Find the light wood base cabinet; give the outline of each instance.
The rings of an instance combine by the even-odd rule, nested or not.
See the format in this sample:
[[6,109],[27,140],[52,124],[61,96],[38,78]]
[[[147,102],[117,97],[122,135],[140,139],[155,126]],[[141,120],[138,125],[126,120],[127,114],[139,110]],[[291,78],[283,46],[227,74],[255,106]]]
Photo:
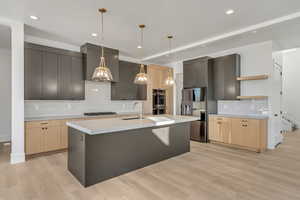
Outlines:
[[25,149],[26,155],[30,155],[45,152],[57,150],[62,149],[61,142],[61,129],[60,122],[55,120],[52,121],[28,122],[25,125]]
[[[121,115],[108,115],[106,116],[102,116],[83,118],[64,119],[60,120],[37,121],[27,122],[25,124],[25,151],[26,155],[30,155],[59,150],[68,149],[68,126],[65,124],[69,121],[73,121],[90,120],[96,119],[111,118],[118,117]],[[124,117],[128,117],[132,115],[122,115]]]
[[247,149],[259,152],[266,150],[267,142],[267,120],[249,119],[234,118],[230,118],[214,116],[209,116],[209,137],[210,141],[220,143],[227,144],[233,146]]

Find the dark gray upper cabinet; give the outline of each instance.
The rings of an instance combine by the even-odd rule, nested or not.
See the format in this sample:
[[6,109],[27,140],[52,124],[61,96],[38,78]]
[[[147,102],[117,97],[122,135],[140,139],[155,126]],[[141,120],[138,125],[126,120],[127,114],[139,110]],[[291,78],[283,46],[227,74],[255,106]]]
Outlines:
[[187,88],[192,88],[207,87],[208,83],[208,72],[209,58],[207,57],[202,57],[204,58],[199,58],[183,62],[183,74],[184,72],[183,80],[183,84],[184,88],[189,89]]
[[[84,66],[85,80],[93,81],[92,80],[92,78],[95,68],[99,66],[101,55],[101,47],[99,46],[88,43],[87,43],[82,46],[81,47],[81,52],[83,53],[84,57]],[[104,55],[106,63],[106,65],[111,71],[113,78],[113,82],[118,82],[119,80],[119,51],[114,49],[104,47]]]
[[45,100],[54,100],[58,99],[58,75],[59,55],[54,53],[48,52],[43,52],[43,59],[42,78],[42,99]]
[[64,55],[61,55],[59,59],[59,84],[60,86],[59,91],[59,95],[60,99],[65,100],[72,100],[73,96],[72,76],[72,57]]
[[40,100],[42,97],[42,76],[43,56],[43,52],[38,50],[28,48],[28,49],[25,50],[25,61],[24,59],[25,69],[24,74],[25,74],[24,78],[25,84],[25,99],[28,100]]
[[119,82],[113,83],[111,85],[111,100],[146,100],[147,98],[147,86],[145,85],[140,85],[134,84],[134,80],[137,73],[139,73],[140,68],[140,64],[123,61],[119,61],[119,71],[120,75],[119,78]]
[[240,76],[240,55],[236,54],[232,54],[234,55],[231,55],[215,58],[213,60],[214,85],[214,96],[216,100],[237,100],[237,96],[241,95],[240,94],[240,82],[236,80],[238,79],[236,78]]
[[85,98],[85,85],[83,69],[83,59],[80,57],[72,57],[72,99],[75,100],[84,100]]
[[83,72],[83,61],[81,53],[52,48],[28,43],[25,43],[25,100],[83,100],[85,96],[85,88]]

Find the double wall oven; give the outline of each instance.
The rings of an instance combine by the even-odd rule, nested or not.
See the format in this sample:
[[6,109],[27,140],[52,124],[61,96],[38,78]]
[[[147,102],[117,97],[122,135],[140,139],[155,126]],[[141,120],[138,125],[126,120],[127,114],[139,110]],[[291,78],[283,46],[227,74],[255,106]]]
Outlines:
[[191,140],[193,140],[201,142],[207,142],[207,118],[207,108],[206,110],[207,104],[207,99],[206,97],[207,89],[208,88],[205,87],[201,88],[197,88],[183,89],[182,94],[181,114],[184,115],[197,117],[199,119],[191,124]]
[[166,90],[160,89],[153,89],[153,115],[167,114],[166,113]]

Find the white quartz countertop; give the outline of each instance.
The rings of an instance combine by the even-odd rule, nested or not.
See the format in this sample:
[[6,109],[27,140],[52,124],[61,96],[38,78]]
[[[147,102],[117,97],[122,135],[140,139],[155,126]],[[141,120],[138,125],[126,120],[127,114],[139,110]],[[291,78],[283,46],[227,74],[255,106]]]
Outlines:
[[97,118],[106,117],[104,118],[111,117],[121,116],[130,115],[138,115],[138,113],[133,113],[134,112],[130,113],[121,113],[106,115],[88,116],[83,114],[73,115],[57,115],[41,116],[29,117],[25,117],[24,121],[26,122],[35,121],[40,121],[55,120],[72,119],[89,118],[94,119],[92,118]]
[[231,118],[241,118],[256,119],[268,119],[269,117],[268,115],[258,114],[210,114],[210,116],[228,117]]
[[73,128],[90,135],[102,134],[122,131],[146,128],[165,126],[181,123],[187,122],[196,121],[199,119],[195,117],[182,116],[164,115],[162,117],[166,117],[173,121],[173,122],[167,125],[156,125],[154,121],[147,119],[147,116],[143,119],[125,120],[124,121],[122,117],[115,118],[103,119],[91,120],[81,121],[71,122],[73,121],[67,122],[68,126]]

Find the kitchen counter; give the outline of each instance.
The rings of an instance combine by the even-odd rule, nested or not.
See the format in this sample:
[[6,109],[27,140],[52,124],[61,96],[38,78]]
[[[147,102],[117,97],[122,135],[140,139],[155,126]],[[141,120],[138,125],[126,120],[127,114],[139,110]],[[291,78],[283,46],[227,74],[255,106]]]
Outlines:
[[[191,122],[199,119],[194,117],[163,115],[163,116],[157,116],[153,119],[142,119],[124,120],[120,117],[107,119],[90,120],[75,122],[67,122],[68,127],[68,139],[69,143],[68,154],[68,169],[81,184],[86,187],[120,175],[161,161],[176,156],[186,153],[190,151],[190,134]],[[167,117],[171,120],[163,120],[163,117]],[[159,123],[162,125],[157,125]]]
[[81,114],[75,115],[55,115],[43,116],[29,117],[25,117],[24,121],[26,122],[35,121],[39,121],[56,120],[73,119],[89,118],[93,119],[94,118],[99,118],[103,117],[104,118],[114,117],[121,116],[119,117],[133,115],[138,115],[138,113],[135,113],[131,112],[129,113],[120,113],[109,115],[105,115],[89,116]]
[[268,115],[258,114],[210,114],[210,116],[224,117],[233,118],[240,118],[255,119],[268,119],[269,117]]
[[[156,123],[149,119],[148,120],[146,115],[144,119],[142,119],[124,120],[122,117],[96,120],[79,121],[73,122],[72,121],[68,122],[67,123],[68,126],[90,135],[102,134],[116,132],[136,129],[147,128],[163,126],[164,125],[157,125]],[[194,121],[198,120],[198,118],[194,117],[182,116],[162,115],[174,121],[170,124],[175,124]]]

